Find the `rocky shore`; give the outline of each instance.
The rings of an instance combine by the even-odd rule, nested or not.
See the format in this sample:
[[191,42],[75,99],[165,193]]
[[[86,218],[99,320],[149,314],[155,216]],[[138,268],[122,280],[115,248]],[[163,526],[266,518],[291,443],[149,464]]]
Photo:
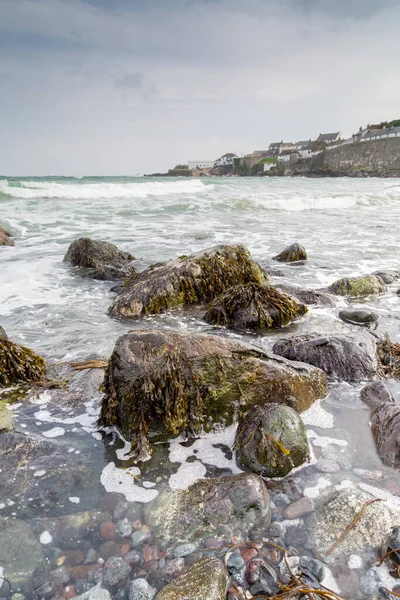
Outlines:
[[[109,318],[118,319],[126,329],[116,340],[111,357],[82,355],[82,360],[57,362],[13,341],[13,333],[0,328],[0,597],[9,600],[109,600],[218,600],[319,598],[357,600],[393,599],[399,595],[400,536],[399,435],[399,406],[389,387],[400,375],[400,348],[375,330],[379,318],[370,308],[355,309],[351,301],[396,293],[400,273],[382,270],[365,276],[339,279],[327,287],[312,289],[281,282],[280,266],[295,268],[308,258],[307,251],[296,243],[281,251],[264,269],[243,245],[222,245],[140,270],[134,256],[105,241],[83,238],[73,241],[63,260],[76,278],[112,281]],[[302,332],[311,308],[333,306],[345,332]],[[340,439],[330,435],[335,414],[323,401],[327,397],[352,404],[356,437],[342,426]],[[206,334],[160,326],[160,315],[174,315],[180,310],[210,325]],[[362,444],[363,436],[372,435],[379,457],[370,458]],[[271,332],[281,332],[271,349],[263,345]],[[245,331],[247,342],[237,336]]]

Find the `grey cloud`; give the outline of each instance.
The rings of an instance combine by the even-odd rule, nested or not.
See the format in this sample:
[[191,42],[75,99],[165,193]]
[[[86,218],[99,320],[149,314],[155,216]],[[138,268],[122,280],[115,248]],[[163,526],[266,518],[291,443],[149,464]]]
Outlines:
[[154,84],[148,81],[142,72],[138,71],[133,73],[126,73],[122,76],[116,79],[114,83],[115,87],[122,92],[124,102],[128,99],[131,94],[147,100],[151,98],[153,99],[157,94],[157,90]]

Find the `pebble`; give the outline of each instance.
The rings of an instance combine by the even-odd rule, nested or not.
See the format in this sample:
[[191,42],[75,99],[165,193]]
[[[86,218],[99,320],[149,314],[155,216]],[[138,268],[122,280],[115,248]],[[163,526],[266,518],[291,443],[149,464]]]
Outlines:
[[147,528],[143,528],[140,530],[135,531],[131,536],[132,544],[132,546],[135,548],[139,546],[144,542],[150,537],[150,533],[148,529]]
[[115,586],[124,579],[130,574],[131,569],[130,565],[125,562],[121,557],[117,556],[113,556],[105,563],[105,567],[103,575],[103,581],[104,585],[111,586]]
[[63,590],[62,595],[65,600],[69,600],[72,598],[76,597],[77,594],[76,589],[74,585],[67,585]]
[[303,497],[298,500],[290,504],[286,509],[284,514],[285,514],[286,519],[292,520],[310,514],[314,511],[314,502],[309,498]]
[[84,562],[85,566],[87,564],[96,563],[98,559],[98,554],[94,548],[90,548],[87,552]]
[[241,555],[239,550],[236,550],[230,554],[226,562],[228,569],[235,571],[240,571],[243,567],[245,563],[245,562]]
[[129,563],[132,564],[137,564],[141,562],[141,556],[138,551],[134,550],[129,550],[124,556],[124,560]]
[[115,507],[113,513],[113,519],[117,521],[118,520],[123,518],[128,508],[128,503],[125,501],[120,501]]
[[132,533],[132,526],[130,522],[126,518],[117,522],[117,528],[122,537],[127,537],[131,535]]
[[243,559],[246,563],[257,556],[258,556],[258,552],[255,548],[249,547],[242,550],[241,554]]
[[325,578],[326,570],[324,564],[320,561],[311,557],[307,556],[301,556],[299,564],[300,569],[309,572],[317,578],[317,580],[321,582]]
[[191,554],[196,551],[197,547],[196,544],[192,543],[188,543],[186,544],[182,544],[178,546],[173,550],[173,554],[174,558],[178,558],[187,556]]
[[145,546],[143,550],[143,561],[145,562],[149,562],[157,560],[158,556],[158,552],[156,547],[149,546]]
[[288,495],[280,492],[281,493],[274,494],[273,497],[274,504],[278,507],[283,507],[289,505],[291,501]]
[[271,537],[276,538],[283,538],[285,534],[286,530],[285,526],[281,523],[277,521],[274,521],[270,526],[268,532]]
[[167,575],[173,575],[173,576],[178,574],[184,569],[185,565],[184,559],[182,558],[176,558],[178,559],[167,560],[164,569],[163,567],[163,572]]
[[111,600],[111,597],[109,591],[97,585],[96,586],[85,592],[81,595],[76,597],[75,600]]
[[99,529],[100,533],[101,536],[106,540],[114,540],[116,536],[117,531],[117,527],[116,526],[112,521],[108,521],[101,524]]
[[315,467],[317,471],[327,473],[334,473],[340,471],[340,465],[336,462],[333,460],[329,458],[321,458],[317,463]]
[[144,578],[140,578],[130,582],[127,587],[127,594],[128,600],[153,600],[155,593],[155,591]]

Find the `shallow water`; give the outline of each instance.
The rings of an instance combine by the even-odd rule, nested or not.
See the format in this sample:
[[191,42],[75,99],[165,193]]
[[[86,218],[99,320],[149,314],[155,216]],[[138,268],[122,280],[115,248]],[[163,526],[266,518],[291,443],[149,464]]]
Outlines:
[[[261,179],[211,178],[206,180],[126,178],[31,178],[27,179],[0,179],[0,224],[14,233],[15,248],[0,247],[0,323],[12,339],[36,350],[52,362],[86,358],[90,353],[109,357],[118,336],[129,329],[163,327],[187,331],[215,332],[201,320],[201,310],[187,315],[180,311],[127,324],[107,316],[112,284],[81,278],[78,270],[61,261],[72,239],[85,236],[108,240],[136,256],[139,268],[223,243],[244,243],[262,265],[273,265],[283,271],[283,281],[316,288],[326,286],[339,277],[399,268],[397,253],[400,222],[400,179]],[[72,409],[52,403],[50,392],[34,401],[14,406],[17,429],[62,443],[67,455],[94,470],[97,486],[90,492],[78,489],[60,506],[34,502],[23,504],[12,498],[0,498],[0,515],[21,518],[33,523],[38,517],[72,514],[87,508],[114,511],[125,498],[141,520],[142,502],[151,502],[163,485],[180,490],[202,476],[237,472],[230,448],[235,430],[223,431],[188,448],[176,441],[158,448],[153,459],[139,476],[135,468],[129,470],[123,442],[112,430],[104,437],[94,429],[100,395],[95,396],[89,406]],[[293,481],[301,493],[315,500],[324,489],[361,483],[382,490],[400,491],[400,475],[381,465],[369,429],[369,413],[358,397],[360,386],[332,384],[330,396],[321,403],[321,411],[305,419],[316,461],[295,473],[271,492],[272,496]],[[358,328],[343,323],[337,315],[347,302],[339,297],[335,306],[313,306],[305,319],[285,330],[262,337],[221,332],[218,333],[246,339],[269,350],[278,337],[307,332],[353,331]],[[378,334],[388,331],[393,341],[399,341],[400,297],[395,293],[400,284],[392,284],[384,295],[363,303],[379,314]],[[294,240],[307,248],[308,260],[304,265],[291,266],[274,263],[272,257]],[[348,457],[349,466],[336,473],[321,473],[315,463],[329,445]],[[56,560],[59,541],[55,535],[42,546],[51,565]],[[308,552],[306,545],[299,535],[298,550]],[[92,545],[98,552],[104,540],[92,540]],[[393,495],[389,500],[400,507],[400,496]],[[394,394],[400,394],[400,386],[390,381]],[[278,509],[274,517],[282,518]]]

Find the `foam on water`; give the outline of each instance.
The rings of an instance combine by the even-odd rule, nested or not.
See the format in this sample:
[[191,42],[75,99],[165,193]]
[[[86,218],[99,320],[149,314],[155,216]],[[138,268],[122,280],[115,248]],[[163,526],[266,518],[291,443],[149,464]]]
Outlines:
[[103,468],[100,480],[106,491],[123,494],[127,501],[147,503],[153,500],[158,495],[158,491],[154,489],[146,489],[135,484],[135,478],[140,475],[140,469],[136,467],[132,467],[127,469],[120,469],[116,467],[114,462],[111,462]]

